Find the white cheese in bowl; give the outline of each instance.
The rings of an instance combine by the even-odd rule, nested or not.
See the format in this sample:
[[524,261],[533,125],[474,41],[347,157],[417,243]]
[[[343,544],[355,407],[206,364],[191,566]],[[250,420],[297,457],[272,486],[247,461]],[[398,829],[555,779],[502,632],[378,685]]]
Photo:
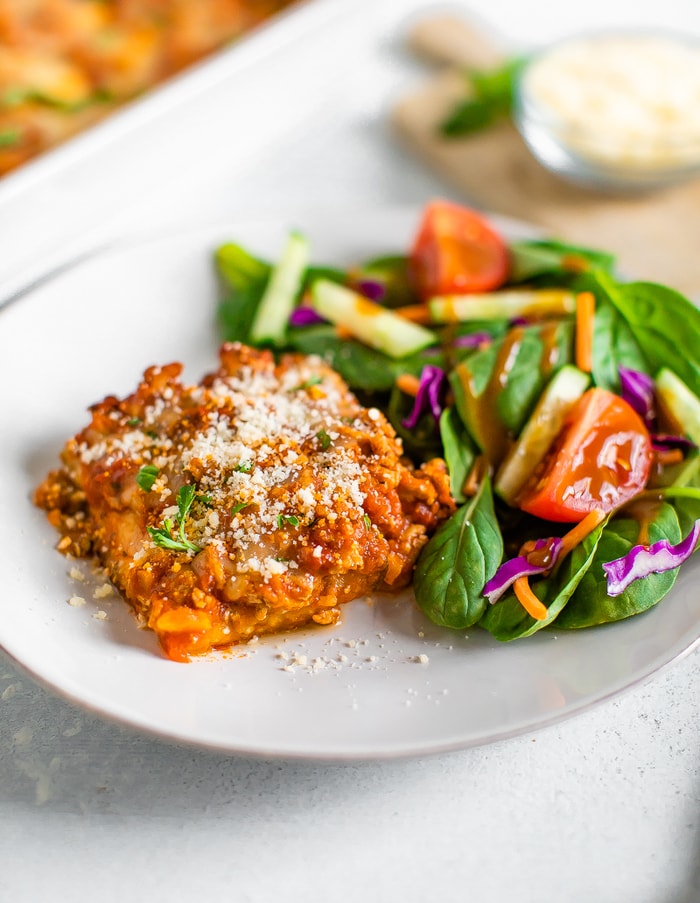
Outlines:
[[[521,130],[537,156],[558,146],[563,154],[574,155],[567,168],[574,176],[576,159],[588,172],[582,174],[595,177],[595,167],[600,167],[604,179],[607,170],[620,172],[622,178],[642,178],[646,172],[650,179],[700,165],[700,43],[664,35],[642,34],[609,34],[567,41],[540,54],[524,70],[519,88],[519,115]],[[559,169],[567,169],[560,154],[558,159]]]

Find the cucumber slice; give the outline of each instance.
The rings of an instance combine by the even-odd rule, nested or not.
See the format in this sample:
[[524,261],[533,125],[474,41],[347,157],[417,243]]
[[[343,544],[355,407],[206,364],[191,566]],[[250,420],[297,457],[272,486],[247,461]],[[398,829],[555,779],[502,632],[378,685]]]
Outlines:
[[668,368],[662,368],[657,375],[655,383],[656,392],[662,405],[666,407],[672,417],[678,424],[682,432],[696,444],[700,446],[700,398],[691,391],[684,381]]
[[496,476],[494,489],[509,504],[514,505],[521,490],[538,465],[542,461],[562,429],[567,415],[575,403],[585,392],[590,382],[590,376],[572,365],[566,365],[555,374],[545,389],[518,440],[502,464]]
[[327,280],[320,279],[313,283],[311,291],[312,307],[322,316],[334,324],[343,327],[359,340],[393,358],[401,358],[437,343],[437,338],[434,333],[365,298],[352,290]]
[[302,286],[309,259],[309,248],[307,239],[299,233],[291,232],[281,258],[273,269],[257,309],[250,333],[250,341],[254,344],[272,344],[276,346],[284,346],[288,321],[296,302],[297,296]]
[[572,292],[558,289],[544,289],[540,290],[511,290],[479,294],[436,296],[428,300],[428,305],[431,321],[435,323],[448,323],[494,319],[511,319],[515,317],[542,317],[572,313],[575,309],[575,298]]

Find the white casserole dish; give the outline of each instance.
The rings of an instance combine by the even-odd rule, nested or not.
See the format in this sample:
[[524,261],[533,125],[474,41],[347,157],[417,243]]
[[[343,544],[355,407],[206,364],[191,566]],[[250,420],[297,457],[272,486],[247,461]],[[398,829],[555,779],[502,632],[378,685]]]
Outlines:
[[328,80],[352,64],[352,55],[346,52],[361,35],[363,4],[352,0],[308,0],[286,10],[230,46],[187,70],[78,136],[0,179],[0,233],[3,249],[0,259],[0,306],[66,264],[139,225],[139,210],[148,210],[149,198],[169,184],[186,197],[199,188],[216,191],[230,173],[285,134],[318,104]]

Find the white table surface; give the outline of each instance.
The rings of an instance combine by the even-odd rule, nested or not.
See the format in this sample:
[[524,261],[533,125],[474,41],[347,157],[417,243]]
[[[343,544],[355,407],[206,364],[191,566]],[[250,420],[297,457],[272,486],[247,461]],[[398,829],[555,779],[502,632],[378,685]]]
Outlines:
[[[354,764],[329,764],[248,760],[181,748],[136,734],[90,716],[45,691],[0,653],[0,902],[17,903],[40,901],[206,900],[269,901],[281,899],[383,901],[456,900],[577,903],[696,903],[700,901],[699,744],[700,654],[697,650],[634,690],[559,725],[490,746],[419,760]],[[159,229],[312,207],[357,210],[387,204],[420,203],[449,189],[394,145],[383,118],[390,102],[425,76],[401,49],[400,33],[409,17],[427,6],[412,0],[366,3],[362,40],[355,36],[329,72],[320,72],[316,109],[299,112],[303,127],[285,131],[273,148],[227,168],[219,155],[182,179],[175,194],[168,174],[123,220],[124,231]],[[693,0],[660,3],[593,0],[577,5],[537,0],[474,0],[468,6],[520,49],[584,28],[613,24],[661,25],[700,33],[700,4]]]

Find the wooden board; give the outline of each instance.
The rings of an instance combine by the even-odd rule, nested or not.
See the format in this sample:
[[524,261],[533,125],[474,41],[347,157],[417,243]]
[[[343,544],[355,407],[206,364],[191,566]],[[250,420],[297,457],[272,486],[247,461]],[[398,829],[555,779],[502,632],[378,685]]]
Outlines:
[[408,38],[414,52],[441,66],[421,89],[399,101],[393,112],[393,125],[403,144],[422,158],[463,195],[465,200],[483,209],[521,219],[539,227],[552,236],[609,250],[617,254],[621,270],[638,278],[666,283],[694,297],[700,297],[700,180],[654,192],[630,195],[617,195],[574,186],[545,170],[532,156],[514,127],[507,122],[461,139],[445,139],[437,133],[437,127],[457,100],[465,97],[465,81],[461,70],[495,64],[503,56],[490,35],[483,35],[464,20],[444,17],[420,22]]

